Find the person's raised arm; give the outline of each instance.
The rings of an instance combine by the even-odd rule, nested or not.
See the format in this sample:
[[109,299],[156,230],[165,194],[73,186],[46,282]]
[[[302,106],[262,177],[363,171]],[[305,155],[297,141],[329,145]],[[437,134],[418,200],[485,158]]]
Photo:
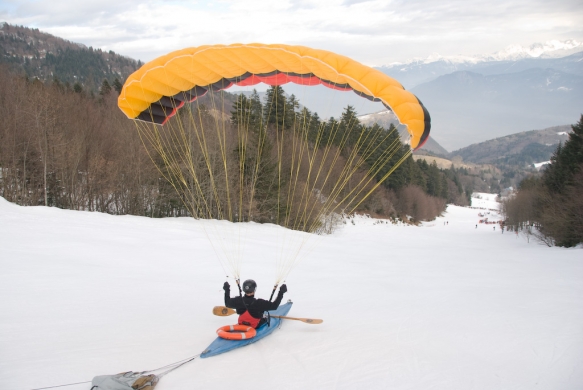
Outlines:
[[223,290],[225,291],[224,299],[224,303],[226,307],[232,308],[230,294],[230,284],[226,281],[223,286]]
[[269,302],[269,306],[270,307],[265,310],[274,310],[278,308],[283,298],[283,295],[287,292],[287,288],[286,284],[282,284],[280,287],[279,292],[276,299],[272,302]]

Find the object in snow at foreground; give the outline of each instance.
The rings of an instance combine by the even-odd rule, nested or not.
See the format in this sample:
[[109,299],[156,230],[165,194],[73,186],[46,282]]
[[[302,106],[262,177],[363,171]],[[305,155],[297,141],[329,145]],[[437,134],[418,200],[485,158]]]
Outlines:
[[214,341],[201,353],[200,358],[207,358],[213,356],[239,348],[255,342],[269,335],[278,328],[281,323],[282,319],[272,316],[285,316],[290,310],[293,303],[290,301],[282,305],[277,309],[269,312],[272,317],[270,324],[266,324],[259,328],[255,337],[249,339],[239,340],[227,340],[219,337]]
[[143,373],[131,371],[114,375],[103,375],[94,377],[91,383],[92,385],[91,390],[132,390],[136,389],[145,390],[153,390],[159,380],[159,379],[155,374],[143,375]]

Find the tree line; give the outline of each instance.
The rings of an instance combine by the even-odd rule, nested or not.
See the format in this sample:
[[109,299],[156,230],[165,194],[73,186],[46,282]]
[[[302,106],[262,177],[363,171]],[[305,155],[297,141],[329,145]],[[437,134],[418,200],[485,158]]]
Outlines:
[[[134,122],[126,118],[117,107],[117,93],[121,88],[121,83],[112,85],[106,80],[102,81],[99,94],[94,95],[81,88],[55,81],[45,82],[15,75],[5,68],[0,71],[0,113],[3,119],[0,125],[0,195],[9,201],[22,205],[42,205],[67,209],[96,211],[114,214],[128,214],[155,217],[186,216],[191,214],[181,198],[154,165],[140,139]],[[443,211],[447,202],[466,204],[470,187],[458,169],[441,170],[434,164],[409,158],[356,210],[379,217],[410,219],[414,222],[433,219]],[[217,113],[204,109],[209,121],[215,121],[218,115],[232,125],[237,110],[250,110],[248,118],[259,122],[259,115],[270,112],[270,116],[261,118],[271,125],[290,126],[296,120],[308,121],[309,136],[314,143],[326,141],[348,150],[356,140],[348,137],[348,141],[340,145],[341,135],[351,127],[360,126],[353,107],[347,107],[340,119],[323,120],[305,108],[292,96],[285,96],[280,86],[269,89],[263,103],[256,93],[244,100],[225,92],[227,113]],[[262,199],[263,210],[273,209],[274,189],[270,178],[276,168],[271,162],[263,166],[258,197]],[[265,110],[266,105],[284,105],[288,110]],[[405,153],[407,147],[402,144],[394,159]],[[316,129],[321,126],[325,127],[318,141]],[[374,126],[367,130],[373,132],[388,131]],[[386,172],[382,171],[378,173],[378,181]],[[383,142],[395,142],[390,137]],[[374,164],[373,157],[366,164]]]
[[583,242],[583,114],[578,123],[572,126],[573,131],[564,145],[559,144],[551,158],[551,162],[540,176],[531,176],[522,181],[516,194],[504,203],[503,209],[506,216],[506,225],[515,230],[536,236],[540,241],[550,246],[554,245],[568,247],[573,247]]

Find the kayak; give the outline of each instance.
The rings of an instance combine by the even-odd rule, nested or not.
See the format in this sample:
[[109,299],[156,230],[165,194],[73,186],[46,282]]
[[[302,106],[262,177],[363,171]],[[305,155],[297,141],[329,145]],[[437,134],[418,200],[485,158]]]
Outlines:
[[[228,340],[219,337],[214,341],[201,353],[200,358],[206,358],[230,351],[250,344],[260,340],[274,332],[280,326],[282,319],[272,317],[269,325],[266,324],[257,329],[257,333],[255,337],[249,339],[239,340]],[[289,300],[287,303],[280,305],[277,310],[269,311],[270,315],[285,316],[287,315],[291,308],[293,303]]]

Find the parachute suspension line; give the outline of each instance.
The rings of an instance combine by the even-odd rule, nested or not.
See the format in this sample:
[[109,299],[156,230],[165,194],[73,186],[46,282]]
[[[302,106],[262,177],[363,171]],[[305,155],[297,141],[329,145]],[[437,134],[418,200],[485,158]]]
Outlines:
[[[367,176],[364,176],[357,185],[352,188],[341,200],[337,201],[335,205],[331,202],[327,202],[325,206],[324,205],[325,212],[330,213],[334,212],[340,208],[346,208],[354,200],[354,196],[352,196],[355,192],[359,193],[364,188],[375,178],[369,176],[369,180],[365,182]],[[344,179],[339,181],[337,186],[331,193],[330,199],[336,199],[340,196],[340,192],[345,188],[353,174],[357,171],[364,162],[362,159],[360,163],[355,164],[351,172],[343,172]],[[348,163],[347,167],[351,165]]]
[[[301,218],[297,218],[293,229],[302,229],[310,232],[311,228],[306,229],[306,224],[310,218],[307,212],[309,203],[308,198],[313,194],[323,167],[324,167],[327,157],[330,152],[332,145],[332,141],[335,137],[338,130],[338,126],[336,129],[332,128],[332,135],[328,137],[325,149],[324,156],[320,162],[316,178],[313,182],[311,190],[309,187],[309,180],[311,176],[312,168],[314,164],[317,148],[315,148],[313,156],[308,158],[308,162],[309,166],[307,183],[302,195],[302,199],[301,203],[304,204],[303,210],[297,209],[302,213]],[[290,259],[280,271],[278,276],[278,280],[284,279],[294,266],[297,261],[302,250],[310,237],[310,234],[302,234],[303,239],[300,244],[295,247],[294,253],[290,254]],[[324,124],[321,124],[318,130],[317,142],[323,138]],[[321,187],[323,188],[327,181],[331,170],[329,170]],[[313,224],[319,224],[321,215],[318,215]],[[304,138],[307,142],[307,132],[305,132]],[[312,211],[317,203],[312,203]],[[334,162],[337,158],[337,154],[333,158]],[[334,166],[333,162],[330,166]],[[306,123],[304,119],[303,123]]]
[[[206,220],[213,218],[213,194],[215,199],[217,218],[220,218],[221,212],[221,203],[214,184],[214,175],[209,163],[209,154],[202,115],[204,110],[197,102],[196,107],[196,114],[198,121],[198,125],[191,108],[188,112],[189,114],[188,122],[198,144],[198,148],[203,157],[208,173],[208,179],[211,184],[211,188],[206,191],[213,191],[210,197],[205,196],[205,188],[203,188],[203,184],[197,178],[196,168],[194,162],[191,157],[192,164],[190,171],[192,179],[196,182],[197,192],[200,198],[204,199],[205,207],[205,211],[203,216],[201,216],[201,224],[210,241],[220,263],[223,264],[223,261],[230,265],[232,274],[236,277],[238,272],[236,266],[232,263],[224,246],[223,238],[217,233],[216,229],[211,237],[209,229],[213,227],[213,223]],[[196,197],[196,196],[191,190],[191,196]],[[211,239],[216,236],[218,239]],[[221,244],[217,247],[216,243]],[[222,251],[223,256],[219,255]]]
[[[282,190],[283,154],[283,129],[284,123],[280,124],[279,119],[281,115],[285,121],[285,115],[282,115],[279,110],[280,109],[278,100],[279,90],[280,86],[275,86],[270,101],[266,102],[268,105],[267,113],[264,117],[266,121],[265,126],[266,132],[267,132],[273,113],[275,129],[277,161],[277,198],[276,221],[277,226],[282,224],[281,218],[283,205],[282,204]],[[286,231],[276,230],[276,242],[278,243],[283,242],[283,244],[278,244],[279,254],[276,254],[275,263],[276,270],[279,268],[286,249]],[[285,205],[284,226],[287,213],[287,204]]]
[[[212,210],[210,205],[206,204],[205,196],[197,198],[202,198],[205,203],[206,212],[202,216],[200,212],[200,205],[195,201],[196,197],[192,190],[192,186],[186,188],[186,181],[179,167],[179,160],[174,153],[165,153],[165,150],[173,151],[171,147],[164,147],[163,139],[158,131],[158,125],[152,124],[154,132],[154,137],[153,144],[157,146],[158,152],[164,162],[165,166],[170,167],[170,175],[168,176],[159,169],[163,175],[175,189],[179,195],[185,206],[195,218],[200,219],[201,224],[205,233],[215,252],[218,256],[218,252],[216,244],[215,246],[216,241],[211,239],[207,228],[205,218],[212,218]],[[202,194],[199,181],[197,179],[196,170],[192,161],[192,157],[193,153],[183,151],[183,155],[190,159],[189,164],[186,164],[194,183],[200,194]],[[189,146],[189,142],[179,142],[177,138],[169,140],[179,147]],[[166,134],[171,138],[175,129],[170,122]],[[220,265],[225,273],[227,273],[219,255],[218,257]],[[238,273],[237,268],[231,267],[235,277]],[[191,197],[191,202],[186,202],[185,196]],[[196,129],[195,123],[192,128]],[[178,187],[182,187],[182,192]],[[185,190],[190,187],[190,191]],[[181,182],[184,186],[180,186]],[[227,255],[226,259],[229,259]]]
[[[342,173],[343,180],[337,181],[335,187],[331,192],[330,199],[336,199],[340,194],[340,193],[348,183],[353,174],[365,163],[366,158],[373,154],[382,144],[384,140],[390,136],[390,132],[385,138],[379,141],[378,136],[373,138],[368,144],[373,146],[376,142],[376,147],[369,153],[368,148],[361,152],[359,148],[354,149],[348,164],[346,164]],[[343,205],[350,195],[362,185],[366,177],[363,178],[341,201],[337,203],[338,206],[333,208],[336,209],[339,205]],[[382,152],[393,153],[397,151],[393,148],[393,144],[388,149]],[[373,166],[382,161],[382,156],[373,163]],[[354,159],[359,155],[361,156],[358,162],[354,162]],[[369,178],[369,182],[374,180],[374,176]],[[329,203],[327,209],[329,212]],[[373,172],[369,169],[369,173]],[[361,138],[359,138],[358,144]],[[398,142],[394,145],[398,145]],[[353,162],[355,166],[352,166]]]
[[[342,190],[356,171],[362,166],[365,160],[397,130],[395,128],[390,131],[365,131],[363,128],[356,143],[347,159],[348,163],[344,166],[347,168],[353,167],[350,171],[344,170],[341,176],[344,176],[344,180],[338,182],[342,184],[335,190],[338,192]],[[373,164],[369,170],[370,178],[366,183],[362,180],[345,198],[332,208],[332,203],[328,202],[318,213],[318,218],[314,219],[312,225],[305,231],[315,231],[319,227],[315,225],[322,217],[328,213],[333,212],[344,204],[349,195],[353,193],[355,189],[360,189],[345,206],[347,206],[351,204],[359,193],[363,191],[378,173],[379,169],[383,167],[394,155],[400,148],[400,143],[397,138],[382,154],[380,159]],[[351,213],[405,160],[411,154],[410,149],[384,176],[383,178],[376,183],[358,203],[351,208]],[[345,132],[340,142],[340,150],[342,150],[348,139],[348,134],[352,134],[355,122],[348,123],[348,131]],[[297,256],[290,256],[294,260],[287,264],[287,268],[280,273],[279,280],[286,277],[297,262]],[[335,199],[334,190],[327,200]],[[334,162],[339,156],[338,152],[334,157]],[[366,149],[361,149],[364,144],[368,145]],[[325,146],[329,150],[330,142]],[[371,135],[373,135],[370,141],[366,142]],[[384,138],[379,139],[384,132]],[[355,163],[356,158],[361,162]],[[335,137],[331,137],[327,140],[329,141]],[[337,128],[332,134],[336,134]],[[375,170],[375,166],[381,167]],[[298,246],[298,252],[302,249]],[[311,158],[310,160],[310,166],[312,165]],[[356,120],[351,117],[351,121]],[[307,251],[312,251],[309,247]],[[377,145],[375,148],[371,147]]]
[[[297,160],[293,158],[290,170],[290,174],[293,185],[288,188],[288,209],[286,225],[291,227],[293,236],[299,237],[299,243],[294,246],[290,252],[288,249],[288,261],[282,260],[283,264],[278,267],[278,271],[277,282],[281,281],[295,262],[299,254],[310,237],[309,234],[294,231],[302,229],[302,221],[307,209],[309,202],[310,193],[313,193],[317,180],[315,181],[310,191],[309,185],[310,177],[316,152],[316,149],[312,157],[309,156],[307,122],[305,120],[307,113],[304,109],[301,126],[298,126],[298,117],[294,112],[294,122],[292,128],[294,132],[292,139],[293,150],[292,151],[292,157],[298,156]],[[308,176],[301,192],[301,197],[293,219],[293,225],[289,225],[292,214],[293,203],[296,199],[297,186],[303,157],[306,152],[308,159]],[[319,129],[319,133],[318,138],[321,138],[321,133],[325,127],[322,124]],[[330,149],[331,143],[329,141],[326,149],[327,154]],[[325,159],[321,160],[320,170],[323,166]],[[330,141],[334,137],[331,137],[327,140]],[[292,109],[295,108],[292,101]],[[303,217],[297,218],[301,215]],[[303,226],[305,229],[305,222]]]
[[354,205],[354,206],[351,211],[352,212],[378,187],[385,180],[406,160],[412,153],[411,149],[402,156],[399,160],[385,175],[382,179],[377,182],[374,186],[365,196],[361,201]]
[[278,284],[277,282],[274,286],[269,299],[269,302],[271,302],[273,298],[274,294],[277,289],[278,285]]
[[[244,221],[243,201],[244,195],[244,177],[246,166],[247,147],[249,123],[248,122],[249,118],[242,117],[240,121],[237,119],[237,145],[239,157],[238,165],[239,167],[239,171],[238,206],[235,212],[235,215],[240,229],[244,229],[244,234],[242,238],[240,233],[237,239],[239,240],[238,245],[239,250],[238,257],[240,259],[242,258],[245,248],[243,246],[246,241],[247,229],[240,223]],[[248,110],[241,110],[241,115],[244,116],[244,113]],[[244,95],[240,95],[241,99],[241,106],[243,105],[242,96]],[[222,112],[224,112],[224,95],[223,98],[223,108]]]
[[[215,93],[211,88],[209,94],[211,105],[211,115],[214,121],[214,127],[216,130],[220,153],[220,161],[223,167],[224,187],[226,195],[226,215],[222,213],[219,214],[219,219],[225,219],[234,223],[227,224],[234,240],[226,238],[221,234],[222,242],[227,248],[231,242],[229,252],[232,254],[227,258],[234,263],[233,266],[236,270],[237,274],[239,273],[241,252],[240,249],[240,233],[241,225],[234,222],[238,222],[233,218],[232,199],[229,182],[229,168],[227,164],[227,144],[226,123],[222,116],[224,111],[224,96],[222,91],[219,92],[219,98],[220,108],[218,108]],[[220,197],[217,195],[217,203],[220,203]]]
[[[165,149],[163,146],[163,139],[158,131],[157,125],[151,123],[152,129],[151,135],[147,130],[149,125],[142,122],[134,121],[139,135],[146,149],[148,155],[160,173],[171,185],[176,191],[185,207],[195,218],[199,218],[197,211],[198,207],[194,209],[193,202],[187,202],[184,195],[188,193],[187,192],[179,190],[179,184],[175,179],[175,175],[178,175],[180,171],[173,170],[175,167],[174,161],[165,153]],[[163,160],[165,166],[169,167],[170,173],[168,176],[155,161],[144,139],[148,139]],[[213,242],[208,235],[208,231],[204,230],[207,237],[216,252],[216,248]],[[219,262],[225,273],[227,273],[225,267],[222,262]]]
[[[290,185],[288,191],[288,201],[289,205],[288,226],[291,217],[293,224],[291,226],[292,234],[295,239],[294,244],[290,244],[291,250],[287,250],[287,259],[282,259],[282,265],[278,268],[279,270],[276,282],[279,283],[283,277],[288,264],[293,263],[299,255],[307,240],[310,238],[308,234],[297,232],[301,229],[302,223],[302,218],[309,203],[310,194],[308,193],[309,181],[309,172],[305,183],[300,183],[300,177],[304,156],[307,156],[308,164],[311,159],[309,157],[309,151],[308,136],[306,122],[306,111],[304,110],[302,119],[295,113],[295,98],[291,103],[290,107],[293,115],[292,133],[292,159],[290,169],[290,175],[292,178],[293,186]],[[295,202],[297,205],[294,210]]]
[[[138,129],[143,144],[147,138],[163,164],[158,169],[179,194],[186,208],[195,218],[199,218],[225,272],[228,263],[237,281],[240,274],[240,262],[249,225],[240,223],[254,220],[255,197],[261,178],[262,164],[269,163],[272,157],[264,152],[268,138],[268,126],[272,125],[277,163],[277,199],[276,224],[285,226],[285,230],[277,229],[279,254],[276,258],[276,288],[300,259],[300,253],[312,250],[307,244],[312,238],[311,233],[322,234],[326,228],[326,219],[339,210],[354,210],[409,156],[410,152],[401,157],[383,177],[375,182],[375,178],[400,149],[399,140],[389,141],[395,130],[390,131],[361,128],[356,117],[352,116],[349,121],[321,121],[311,135],[312,119],[307,110],[295,111],[295,98],[283,105],[278,97],[281,92],[274,93],[261,115],[252,122],[252,100],[238,94],[239,109],[234,110],[236,138],[230,136],[224,116],[225,108],[224,91],[217,94],[209,87],[208,94],[208,111],[197,98],[194,105],[188,104],[177,116],[189,116],[189,121],[167,120],[168,133],[162,133],[159,125],[152,124],[152,133]],[[237,178],[232,174],[230,152],[237,156]],[[203,220],[213,218],[230,220],[227,226]],[[235,234],[235,240],[224,236],[224,228]],[[199,175],[201,164],[206,167],[206,178]],[[215,133],[209,132],[209,120],[214,124]],[[368,175],[359,174],[364,166],[368,166]],[[156,160],[150,153],[151,148],[147,148],[150,160]],[[210,228],[217,239],[210,239]],[[237,143],[235,148],[230,148],[229,143]]]

